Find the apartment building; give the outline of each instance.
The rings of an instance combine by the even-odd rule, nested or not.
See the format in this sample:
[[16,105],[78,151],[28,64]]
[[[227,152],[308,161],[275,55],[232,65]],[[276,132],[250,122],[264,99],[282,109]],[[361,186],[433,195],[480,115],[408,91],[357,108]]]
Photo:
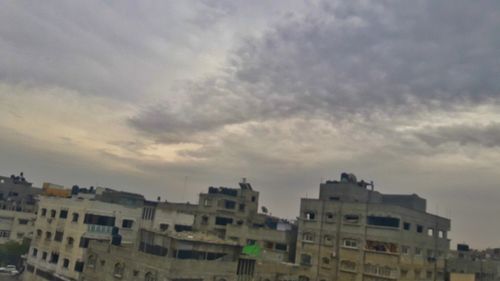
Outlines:
[[[27,281],[44,280],[80,280],[81,273],[85,267],[84,255],[88,248],[90,241],[97,240],[106,243],[135,244],[139,230],[142,226],[155,227],[154,223],[157,212],[161,217],[162,211],[156,212],[157,202],[148,201],[141,195],[101,188],[80,189],[76,186],[70,190],[52,186],[46,186],[45,192],[40,198],[38,216],[35,223],[35,232],[28,255],[27,268],[23,279]],[[175,221],[179,223],[192,224],[194,217],[169,218],[168,214],[163,216],[166,221],[156,220],[158,224]],[[175,212],[169,214],[174,216]]]
[[302,199],[299,218],[296,260],[305,271],[302,280],[339,280],[343,281],[356,280],[444,280],[445,260],[449,247],[449,241],[447,234],[450,229],[450,220],[426,212],[426,200],[414,195],[388,195],[375,191],[372,183],[357,180],[354,175],[343,173],[339,181],[328,181],[320,185],[319,199]]
[[[209,187],[208,192],[200,194],[198,207],[195,212],[195,221],[193,229],[197,231],[218,236],[220,238],[237,242],[239,246],[252,245],[259,248],[262,254],[261,258],[268,260],[276,261],[293,262],[295,257],[296,225],[292,222],[268,215],[269,214],[259,212],[259,192],[255,191],[249,182],[244,179],[239,184],[239,188],[217,187]],[[265,208],[262,210],[267,212]]]
[[12,175],[9,177],[0,176],[0,244],[10,241],[21,242],[26,238],[30,238],[33,232],[34,221],[36,217],[35,213],[37,209],[36,198],[41,192],[40,188],[33,187],[31,183],[26,180],[23,173],[18,174],[20,175]]

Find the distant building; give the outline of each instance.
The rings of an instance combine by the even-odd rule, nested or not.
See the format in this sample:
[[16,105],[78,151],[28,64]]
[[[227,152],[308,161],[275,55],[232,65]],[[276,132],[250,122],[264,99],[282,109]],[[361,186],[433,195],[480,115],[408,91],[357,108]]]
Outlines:
[[36,216],[37,206],[37,196],[43,191],[39,188],[33,187],[31,183],[26,180],[23,173],[17,176],[13,174],[9,177],[0,176],[0,244],[10,241],[21,242],[26,238],[30,238],[33,232],[33,227]]
[[450,251],[446,266],[447,280],[452,281],[460,277],[471,276],[473,281],[500,281],[500,257],[498,249],[490,249],[482,251],[474,250],[470,249],[468,245],[464,244],[458,244],[456,251]]
[[354,175],[343,173],[340,181],[328,181],[320,185],[320,194],[318,199],[302,199],[299,219],[296,261],[307,271],[302,280],[341,280],[444,280],[445,258],[449,249],[449,241],[447,234],[450,228],[450,220],[426,212],[426,201],[416,195],[386,195],[373,190],[373,184],[357,180]]

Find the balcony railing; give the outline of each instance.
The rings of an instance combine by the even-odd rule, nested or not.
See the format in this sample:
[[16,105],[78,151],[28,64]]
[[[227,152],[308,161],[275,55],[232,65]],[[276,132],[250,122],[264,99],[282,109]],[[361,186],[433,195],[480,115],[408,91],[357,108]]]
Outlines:
[[88,224],[87,227],[87,232],[93,234],[111,234],[112,232],[113,226],[96,225],[92,224]]

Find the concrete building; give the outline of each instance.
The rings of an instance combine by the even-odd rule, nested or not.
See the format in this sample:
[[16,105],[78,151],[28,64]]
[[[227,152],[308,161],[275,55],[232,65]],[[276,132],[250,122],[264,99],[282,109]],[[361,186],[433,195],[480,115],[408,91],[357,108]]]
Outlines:
[[148,201],[141,195],[100,188],[81,189],[76,186],[68,193],[68,189],[63,189],[54,185],[50,186],[46,185],[45,194],[40,196],[38,216],[35,223],[35,232],[28,255],[27,264],[27,269],[24,275],[24,280],[80,280],[80,276],[85,267],[84,255],[91,240],[98,240],[107,243],[134,244],[138,236],[139,229],[144,226],[153,228],[158,227],[162,223],[168,223],[192,225],[193,221],[193,215],[180,215],[180,218],[173,218],[168,216],[177,216],[176,211],[165,214],[158,220],[156,214],[163,214],[156,211],[157,203]]
[[22,172],[19,176],[13,175],[9,177],[0,176],[0,244],[10,241],[21,242],[26,238],[30,238],[33,232],[33,227],[36,216],[37,204],[37,196],[41,193],[41,189],[32,186],[32,183],[28,182]]
[[444,280],[445,258],[449,249],[449,240],[446,233],[450,230],[450,220],[426,212],[426,201],[416,195],[386,195],[373,190],[373,183],[358,181],[354,175],[343,173],[340,181],[328,181],[320,185],[320,194],[318,199],[302,199],[299,219],[296,260],[307,272],[304,280]]
[[[217,187],[209,187],[208,192],[200,194],[198,207],[194,210],[195,218],[193,230],[217,236],[222,239],[231,240],[237,242],[241,247],[249,244],[256,245],[262,249],[263,257],[269,260],[289,262],[293,262],[295,257],[296,225],[292,222],[287,221],[264,213],[259,213],[259,193],[252,188],[251,184],[244,179],[239,185],[239,188]],[[265,208],[262,209],[267,212]]]
[[[213,235],[197,232],[177,232],[172,230],[165,232],[157,232],[145,230],[141,230],[138,245],[115,245],[92,241],[86,255],[87,266],[82,276],[82,280],[112,281],[117,280],[136,280],[157,281],[164,280],[187,281],[248,281],[252,280],[267,281],[298,281],[298,266],[279,262],[265,261],[256,257],[242,255],[242,247],[236,242],[219,238]],[[131,256],[135,259],[127,258]]]
[[448,279],[450,281],[459,277],[472,276],[474,281],[500,281],[500,251],[497,249],[491,249],[480,251],[470,249],[468,245],[462,244],[458,244],[456,250],[449,253],[446,265],[446,271]]

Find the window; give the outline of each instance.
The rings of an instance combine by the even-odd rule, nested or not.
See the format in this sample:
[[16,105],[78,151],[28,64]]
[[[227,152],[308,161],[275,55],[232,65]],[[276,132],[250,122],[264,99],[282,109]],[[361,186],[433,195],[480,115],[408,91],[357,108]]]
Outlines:
[[236,202],[228,200],[225,200],[224,204],[224,208],[227,209],[235,209],[236,207]]
[[398,248],[397,244],[389,242],[367,240],[365,246],[367,250],[379,252],[392,253],[396,253],[398,252]]
[[88,248],[89,243],[90,239],[82,237],[80,239],[79,247],[82,248]]
[[374,216],[368,216],[367,219],[367,224],[375,226],[389,227],[394,228],[399,228],[400,222],[401,221],[397,218],[390,217]]
[[408,274],[408,270],[404,269],[401,269],[401,277],[406,278],[407,278]]
[[161,231],[165,231],[168,230],[169,226],[169,224],[163,223],[160,224],[160,229]]
[[240,204],[239,207],[239,211],[244,212],[245,210],[245,204]]
[[269,241],[265,241],[264,246],[265,248],[269,249],[273,249],[274,247],[274,243]]
[[18,222],[20,225],[27,225],[29,221],[30,220],[24,219],[19,219]]
[[36,232],[37,237],[41,237],[43,232],[42,231],[41,229],[38,229]]
[[435,236],[434,235],[434,229],[432,228],[428,228],[427,231],[427,235],[431,237]]
[[63,240],[63,235],[64,233],[60,231],[56,231],[55,233],[54,240],[60,242]]
[[42,208],[41,211],[40,215],[43,217],[46,216],[47,210],[46,208]]
[[133,224],[133,220],[124,219],[122,222],[122,227],[125,228],[132,228]]
[[52,237],[52,236],[51,232],[47,231],[46,234],[46,240],[50,240]]
[[133,276],[135,277],[139,276],[139,271],[137,270],[133,270]]
[[48,255],[48,253],[47,252],[43,252],[42,255],[42,260],[46,260]]
[[50,216],[51,218],[55,218],[56,216],[56,210],[51,210],[50,212]]
[[314,242],[314,234],[309,232],[305,232],[307,233],[303,233],[303,241],[310,242]]
[[326,222],[330,222],[330,223],[335,221],[335,215],[332,213],[328,212],[327,214],[326,212]]
[[430,249],[428,249],[427,252],[427,257],[432,258],[434,258],[434,251]]
[[301,254],[301,258],[300,261],[301,265],[311,266],[309,265],[313,264],[311,262],[311,255],[307,254]]
[[417,233],[423,233],[423,226],[421,225],[417,225],[417,230],[416,228]]
[[254,196],[252,196],[251,201],[254,202],[256,201],[256,197]]
[[63,268],[67,268],[65,269],[69,268],[69,263],[70,263],[69,259],[65,258],[63,261]]
[[59,253],[53,252],[51,254],[50,261],[48,262],[55,264],[59,263],[58,262],[59,257]]
[[74,244],[74,238],[72,237],[68,237],[67,239],[67,243],[70,247],[71,246]]
[[344,222],[346,223],[350,223],[355,224],[359,223],[360,219],[359,215],[353,214],[348,214],[344,215]]
[[220,217],[216,217],[216,219],[215,224],[218,225],[224,225],[231,224],[233,223],[233,219],[231,218]]
[[287,244],[280,243],[276,243],[275,245],[275,249],[279,251],[287,251]]
[[33,257],[37,257],[38,251],[38,249],[37,248],[33,248],[32,251],[32,255]]
[[358,241],[354,239],[344,239],[343,242],[343,246],[349,248],[358,248]]
[[251,239],[247,239],[247,245],[255,245],[256,244],[256,240]]
[[315,220],[315,217],[316,215],[314,211],[308,211],[306,212],[305,213],[305,220]]
[[175,231],[177,232],[192,231],[192,227],[191,225],[187,225],[175,224],[174,227]]
[[438,233],[438,237],[441,238],[446,238],[446,232],[442,230],[439,230]]
[[61,210],[59,216],[59,218],[66,219],[68,215],[68,210]]
[[123,277],[124,269],[124,265],[120,263],[116,263],[114,266],[114,269],[113,273],[116,278],[121,278]]
[[327,257],[323,257],[322,259],[322,263],[325,265],[329,265],[330,263],[330,259]]
[[411,224],[408,222],[404,222],[403,225],[404,230],[410,230],[411,228]]
[[76,261],[78,262],[75,262],[74,270],[77,272],[83,272],[84,266],[84,262],[80,261]]
[[72,222],[78,222],[79,216],[79,214],[77,213],[73,213],[72,216]]

